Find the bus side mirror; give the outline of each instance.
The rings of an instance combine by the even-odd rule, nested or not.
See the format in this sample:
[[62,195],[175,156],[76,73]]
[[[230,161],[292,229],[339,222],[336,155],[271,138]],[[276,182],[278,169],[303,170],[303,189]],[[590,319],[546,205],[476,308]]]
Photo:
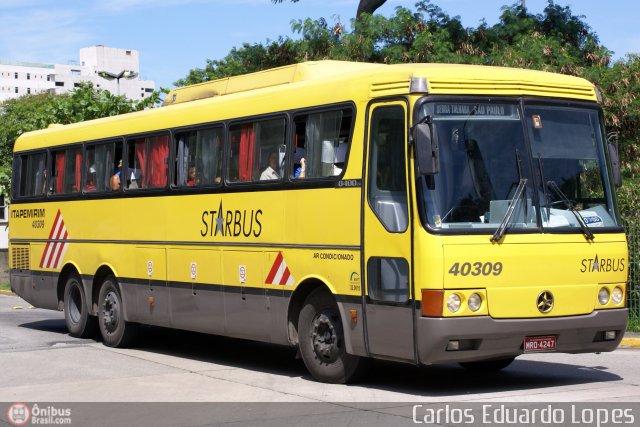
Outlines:
[[436,128],[430,123],[420,123],[414,127],[414,133],[413,137],[415,150],[415,158],[419,175],[436,175],[439,171],[439,147]]
[[614,183],[615,187],[620,188],[622,185],[622,178],[619,159],[617,140],[617,133],[613,134],[610,134],[608,140],[609,138],[607,145],[612,168],[613,178]]

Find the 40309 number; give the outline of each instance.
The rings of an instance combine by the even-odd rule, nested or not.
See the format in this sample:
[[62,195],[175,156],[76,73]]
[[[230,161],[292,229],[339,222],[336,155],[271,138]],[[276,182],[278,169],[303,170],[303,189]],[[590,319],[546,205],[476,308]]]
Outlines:
[[456,262],[451,267],[448,272],[454,276],[462,275],[463,276],[491,276],[489,275],[497,276],[501,274],[503,270],[503,266],[502,262],[494,262],[496,263],[488,262],[483,263],[481,262],[466,262],[462,263]]

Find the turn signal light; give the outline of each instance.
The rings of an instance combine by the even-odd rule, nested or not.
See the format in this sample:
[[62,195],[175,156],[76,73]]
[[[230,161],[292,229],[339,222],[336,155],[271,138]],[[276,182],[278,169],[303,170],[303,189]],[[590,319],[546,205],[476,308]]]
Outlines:
[[427,317],[441,317],[443,313],[444,290],[440,290],[422,289],[422,302],[421,306],[422,312],[422,316]]

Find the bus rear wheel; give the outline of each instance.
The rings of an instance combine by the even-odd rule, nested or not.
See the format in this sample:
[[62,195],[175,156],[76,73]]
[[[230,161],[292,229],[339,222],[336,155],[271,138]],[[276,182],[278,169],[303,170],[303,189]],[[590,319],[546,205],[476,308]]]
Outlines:
[[346,383],[354,379],[363,370],[363,361],[360,357],[351,355],[346,352],[342,322],[336,303],[332,295],[322,288],[318,288],[308,296],[300,313],[298,325],[300,351],[305,365],[314,378],[322,382],[331,383]]
[[87,338],[92,337],[96,334],[97,328],[97,319],[89,314],[89,307],[80,277],[76,273],[72,273],[68,277],[65,284],[63,300],[65,320],[67,328],[71,336],[79,338]]
[[493,372],[501,370],[505,368],[511,364],[515,360],[515,356],[502,359],[481,361],[469,362],[464,362],[459,364],[466,369],[478,372]]
[[121,293],[114,276],[107,276],[100,289],[99,298],[98,322],[104,345],[111,347],[127,347],[135,340],[137,333],[137,324],[125,321],[124,316],[124,312]]

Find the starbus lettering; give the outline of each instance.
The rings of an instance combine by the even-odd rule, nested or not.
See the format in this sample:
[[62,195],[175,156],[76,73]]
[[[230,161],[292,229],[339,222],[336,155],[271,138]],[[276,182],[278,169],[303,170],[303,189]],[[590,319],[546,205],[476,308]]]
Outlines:
[[218,236],[227,237],[238,237],[242,236],[247,237],[260,237],[262,230],[262,226],[260,219],[263,213],[261,209],[253,210],[224,210],[221,200],[217,210],[207,210],[203,211],[201,216],[202,226],[200,233],[202,237],[214,237]]
[[619,258],[619,259],[599,257],[596,254],[595,258],[586,258],[581,261],[581,266],[580,272],[584,273],[589,272],[589,273],[598,272],[621,272],[625,271],[625,258]]

